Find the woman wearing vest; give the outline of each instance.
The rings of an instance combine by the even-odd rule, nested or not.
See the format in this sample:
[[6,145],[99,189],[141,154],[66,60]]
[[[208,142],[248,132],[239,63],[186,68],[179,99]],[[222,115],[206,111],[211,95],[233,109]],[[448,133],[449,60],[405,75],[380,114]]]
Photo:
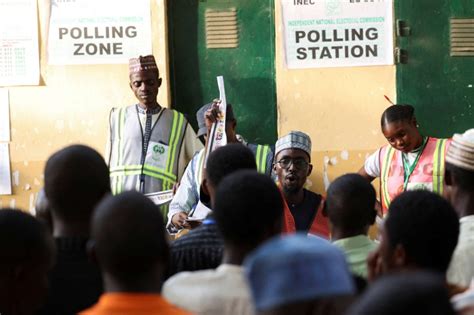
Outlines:
[[450,142],[448,139],[441,139],[420,135],[419,129],[412,105],[392,105],[383,112],[381,119],[381,126],[382,132],[389,144],[379,149],[366,159],[364,167],[360,169],[359,173],[370,181],[380,176],[380,197],[382,208],[382,214],[385,215],[392,200],[401,193],[408,190],[415,190],[420,189],[427,190],[442,194],[443,190],[444,180],[445,155]]

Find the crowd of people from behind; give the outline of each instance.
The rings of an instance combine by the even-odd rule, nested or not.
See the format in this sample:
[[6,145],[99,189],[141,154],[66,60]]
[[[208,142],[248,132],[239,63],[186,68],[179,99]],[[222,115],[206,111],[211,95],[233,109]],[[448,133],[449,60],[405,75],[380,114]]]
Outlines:
[[[0,251],[2,255],[0,274],[0,314],[18,315],[47,314],[119,315],[126,314],[192,314],[281,315],[286,314],[339,315],[426,314],[434,315],[474,314],[474,221],[474,128],[444,140],[425,136],[419,130],[413,107],[409,105],[392,105],[382,113],[381,128],[388,144],[370,155],[358,173],[348,173],[334,179],[324,195],[311,192],[305,184],[312,171],[312,140],[302,131],[291,131],[271,145],[251,144],[237,133],[237,116],[232,105],[226,106],[226,131],[228,144],[206,153],[212,124],[221,117],[218,99],[204,106],[196,113],[199,126],[197,136],[182,113],[161,107],[156,100],[161,81],[153,56],[134,58],[130,63],[130,86],[139,104],[111,111],[109,140],[106,159],[86,145],[72,145],[55,152],[47,161],[44,172],[44,187],[37,197],[36,217],[18,209],[1,209],[0,214]],[[170,205],[156,205],[148,193],[175,191]],[[380,199],[370,181],[378,177],[381,183]],[[369,236],[369,228],[375,224],[378,234]],[[195,213],[203,211],[206,217],[198,218]]]

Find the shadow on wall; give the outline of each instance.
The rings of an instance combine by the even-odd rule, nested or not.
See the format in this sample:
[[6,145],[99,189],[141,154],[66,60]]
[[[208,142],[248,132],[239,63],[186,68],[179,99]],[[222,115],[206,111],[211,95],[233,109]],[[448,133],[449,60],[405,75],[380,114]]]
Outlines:
[[[198,44],[198,11],[199,1],[191,0],[174,0],[168,2],[168,30],[170,70],[170,84],[172,108],[179,110],[185,114],[196,131],[197,129],[197,122],[195,116],[196,111],[203,105],[201,88],[199,63]],[[190,91],[190,93],[180,93],[183,88]]]
[[[275,100],[274,90],[269,88],[274,84],[272,80],[265,78],[246,78],[242,79],[236,78],[228,78],[226,81],[226,91],[228,102],[233,103],[234,112],[238,120],[238,124],[237,129],[240,134],[250,142],[262,144],[274,144],[277,139],[277,131],[275,127],[277,104],[274,104],[269,111],[268,106],[259,106],[262,104],[268,104],[268,99]],[[238,99],[238,102],[233,102],[233,99]],[[237,94],[239,97],[235,97]]]

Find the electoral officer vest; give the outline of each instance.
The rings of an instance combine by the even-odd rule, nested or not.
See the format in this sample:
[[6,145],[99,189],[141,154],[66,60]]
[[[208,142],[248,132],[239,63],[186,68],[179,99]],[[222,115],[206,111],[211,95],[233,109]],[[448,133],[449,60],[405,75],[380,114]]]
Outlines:
[[[273,159],[273,153],[269,145],[263,145],[247,144],[247,146],[252,152],[255,156],[257,168],[257,172],[271,176],[271,166]],[[204,161],[205,149],[203,149],[197,153],[197,160],[196,167],[194,170],[194,178],[196,185],[197,183],[198,191],[202,180],[203,167]],[[270,169],[267,169],[269,165]]]
[[404,188],[404,169],[402,157],[402,152],[395,149],[391,146],[387,145],[380,150],[381,190],[380,188],[383,214],[386,214],[392,200],[401,193],[406,190],[415,190],[419,189],[428,190],[440,194],[443,192],[444,182],[445,155],[450,142],[448,139],[438,139],[429,137],[415,168],[409,178],[408,185]]
[[112,109],[110,119],[111,153],[109,166],[113,195],[126,190],[140,190],[141,181],[143,181],[143,193],[149,193],[172,189],[177,180],[179,155],[188,123],[183,114],[173,110],[164,108],[159,114],[158,119],[152,127],[149,143],[146,149],[144,162],[142,164],[142,148],[144,132],[140,123],[136,104],[125,108]]
[[[329,227],[328,218],[323,215],[324,201],[325,203],[323,196],[319,205],[315,216],[308,232],[308,235],[314,235],[322,237],[326,239],[330,239],[330,232]],[[296,227],[295,222],[288,205],[282,192],[282,196],[284,208],[283,224],[282,229],[282,233],[287,234],[296,232]]]
[[253,153],[256,161],[257,171],[262,174],[271,175],[272,171],[272,165],[274,154],[270,146],[268,145],[263,145],[257,144],[259,145],[248,143],[247,146]]

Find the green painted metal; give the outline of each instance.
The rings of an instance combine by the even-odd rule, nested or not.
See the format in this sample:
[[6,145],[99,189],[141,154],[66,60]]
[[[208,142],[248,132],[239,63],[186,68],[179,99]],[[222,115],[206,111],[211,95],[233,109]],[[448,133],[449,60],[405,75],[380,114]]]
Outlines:
[[474,127],[474,57],[450,57],[450,18],[474,18],[474,0],[395,0],[395,13],[396,19],[405,21],[412,31],[409,36],[397,38],[397,47],[407,50],[408,56],[407,64],[397,64],[397,93],[398,103],[405,103],[412,104],[415,108],[421,131],[425,134],[438,137],[450,137],[456,132],[461,132]]
[[[204,104],[219,96],[216,78],[219,74],[224,76],[227,99],[233,106],[238,122],[237,131],[250,141],[260,143],[274,143],[277,136],[277,119],[274,56],[275,52],[274,35],[274,4],[273,0],[171,0],[168,4],[169,38],[170,44],[172,105],[186,114],[196,128],[195,113]],[[227,9],[236,7],[239,26],[239,47],[232,49],[207,49],[205,31],[205,10],[210,9]]]

